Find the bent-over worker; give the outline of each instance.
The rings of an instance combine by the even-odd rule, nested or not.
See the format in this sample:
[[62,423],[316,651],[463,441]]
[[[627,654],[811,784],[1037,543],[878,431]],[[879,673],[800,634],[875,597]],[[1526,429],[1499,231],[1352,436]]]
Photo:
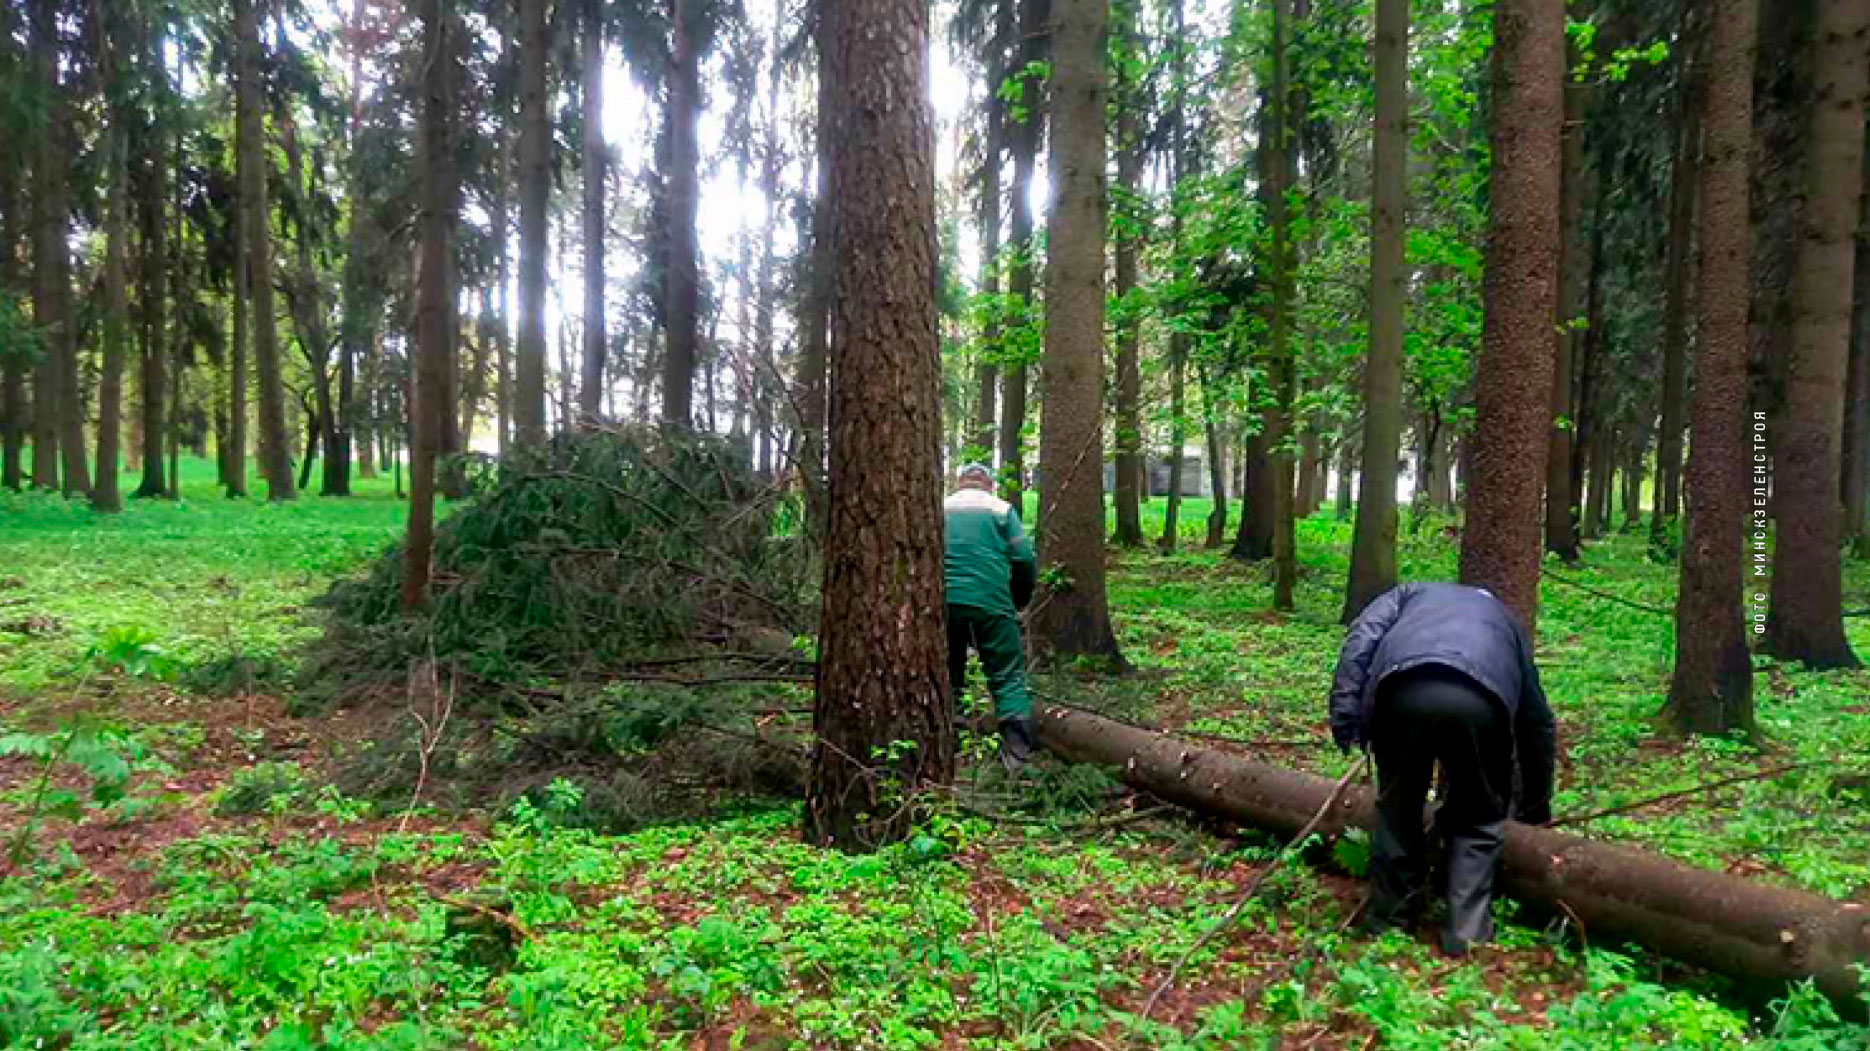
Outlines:
[[971,463],[959,471],[958,490],[945,499],[945,563],[949,673],[957,698],[965,682],[969,648],[979,652],[993,700],[1001,741],[1000,757],[1010,770],[1017,770],[1030,755],[1034,742],[1031,701],[1026,682],[1026,659],[1018,615],[1030,599],[1036,582],[1036,562],[1016,509],[993,494],[994,478],[990,467]]
[[1535,666],[1530,639],[1511,611],[1485,590],[1446,583],[1415,583],[1398,586],[1375,599],[1353,623],[1343,646],[1330,699],[1331,732],[1340,749],[1366,745],[1377,764],[1377,825],[1371,841],[1371,883],[1366,926],[1376,932],[1415,921],[1422,907],[1429,841],[1422,817],[1436,761],[1442,765],[1445,793],[1434,824],[1446,841],[1447,919],[1442,948],[1456,957],[1493,935],[1490,901],[1508,815],[1528,824],[1549,823],[1557,729]]

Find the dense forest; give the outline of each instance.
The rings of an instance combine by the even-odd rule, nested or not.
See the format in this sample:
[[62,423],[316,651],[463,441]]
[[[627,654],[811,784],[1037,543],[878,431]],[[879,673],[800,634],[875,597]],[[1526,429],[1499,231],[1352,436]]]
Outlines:
[[[214,516],[380,505],[371,543],[395,541],[364,583],[339,584],[295,683],[207,693],[338,697],[311,721],[363,708],[362,665],[411,696],[415,812],[460,688],[489,726],[597,725],[585,702],[630,684],[705,697],[658,725],[734,715],[765,748],[774,712],[802,714],[783,819],[808,846],[926,853],[954,786],[973,760],[955,736],[943,619],[943,479],[983,462],[1035,541],[1039,592],[1022,625],[1051,700],[1126,699],[1126,717],[1189,731],[1202,690],[1310,692],[1302,721],[1265,707],[1262,737],[1315,734],[1333,634],[1403,580],[1441,574],[1497,595],[1560,666],[1635,646],[1641,696],[1610,730],[1585,687],[1554,691],[1572,792],[1619,746],[1745,762],[1742,779],[1863,758],[1862,609],[1848,608],[1870,562],[1870,3],[1854,0],[3,0],[0,4],[0,489],[0,527],[21,567],[91,560],[91,531],[215,502]],[[1815,980],[1802,1010],[1862,1014],[1863,929],[1848,932],[1869,885],[1849,822],[1826,856],[1861,877],[1793,875],[1756,904],[1823,948],[1767,921],[1745,949],[1671,940],[1668,906],[1604,907],[1612,931],[1713,972]],[[1151,1012],[1211,930],[1110,1016],[1031,1017],[1022,1034],[923,1021],[980,1047],[1103,1047],[1098,1034],[1194,1048],[1204,1028],[1148,1037]],[[33,606],[11,621],[7,588],[86,589],[0,564],[0,660],[20,662],[0,692],[20,712],[93,678],[34,664],[77,614]],[[1052,752],[1121,769],[1132,790],[1252,825],[1233,797],[1181,799],[1137,744],[1058,709],[1038,722]],[[6,813],[30,833],[55,766],[104,738],[61,722],[68,704],[0,749],[37,760]],[[1409,1047],[1405,1010],[1377,1024],[1281,1015],[1266,982],[1243,1010],[1274,1034],[1315,1022],[1328,1047]],[[1611,858],[1612,894],[1694,897],[1688,922],[1722,914],[1751,889],[1681,883]],[[783,1018],[784,1046],[927,1046],[883,1023]],[[511,883],[502,899],[436,900],[537,947],[546,936]],[[181,682],[183,665],[112,656],[121,633],[63,655],[102,675]],[[1346,777],[1312,821],[1305,787],[1270,826],[1305,841],[1358,770],[1274,753],[1258,758]],[[1226,672],[1187,648],[1212,592],[1224,594]],[[1199,572],[1186,623],[1161,621],[1151,577]],[[1508,855],[1518,898],[1599,919]],[[701,1041],[747,976],[722,1001],[641,1029]],[[0,1047],[50,1030],[0,991]],[[1805,731],[1779,706],[1804,688],[1833,700]],[[288,591],[356,574],[363,551],[304,571]],[[1863,1047],[1861,1029],[1819,1029],[1803,1047]],[[1703,848],[1622,837],[1710,869]],[[305,510],[303,544],[352,511]],[[1858,776],[1814,804],[1846,807],[1865,790]],[[784,839],[763,817],[732,835]],[[1072,775],[1046,768],[1049,804]]]

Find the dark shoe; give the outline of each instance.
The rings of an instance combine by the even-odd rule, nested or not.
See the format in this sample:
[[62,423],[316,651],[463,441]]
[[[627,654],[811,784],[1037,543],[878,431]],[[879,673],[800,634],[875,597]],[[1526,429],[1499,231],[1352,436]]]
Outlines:
[[1000,743],[999,758],[1009,776],[1018,776],[1028,764],[1035,747],[1035,736],[1030,718],[1006,718],[999,721]]
[[1464,959],[1470,955],[1472,948],[1472,943],[1455,935],[1451,930],[1444,930],[1441,941],[1443,954],[1450,959]]

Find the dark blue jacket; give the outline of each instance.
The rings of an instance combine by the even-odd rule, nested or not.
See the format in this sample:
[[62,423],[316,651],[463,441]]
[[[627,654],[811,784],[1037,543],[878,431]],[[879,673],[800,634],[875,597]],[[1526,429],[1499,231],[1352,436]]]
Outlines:
[[1364,743],[1379,688],[1388,676],[1429,664],[1450,667],[1476,681],[1504,705],[1513,728],[1521,792],[1517,810],[1521,821],[1548,821],[1556,753],[1556,723],[1538,677],[1530,640],[1511,611],[1485,590],[1447,583],[1412,583],[1399,586],[1375,599],[1351,625],[1342,649],[1330,700],[1330,719],[1334,740],[1345,749]]

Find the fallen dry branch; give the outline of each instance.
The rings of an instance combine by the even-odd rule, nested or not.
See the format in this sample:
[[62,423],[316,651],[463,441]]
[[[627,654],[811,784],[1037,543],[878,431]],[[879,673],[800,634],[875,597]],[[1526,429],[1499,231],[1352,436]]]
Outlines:
[[[1857,968],[1870,959],[1870,907],[1687,866],[1641,850],[1514,823],[1509,825],[1500,881],[1504,892],[1532,906],[1572,915],[1597,937],[1620,938],[1746,982],[1782,983],[1809,977],[1843,1010],[1861,1018],[1866,1011]],[[1332,780],[1241,757],[1062,706],[1046,705],[1037,712],[1040,744],[1065,759],[1117,769],[1125,783],[1170,802],[1288,836],[1303,830],[1322,806],[1326,812],[1315,830],[1326,835],[1372,824],[1373,796],[1366,788],[1350,787],[1334,805]]]

